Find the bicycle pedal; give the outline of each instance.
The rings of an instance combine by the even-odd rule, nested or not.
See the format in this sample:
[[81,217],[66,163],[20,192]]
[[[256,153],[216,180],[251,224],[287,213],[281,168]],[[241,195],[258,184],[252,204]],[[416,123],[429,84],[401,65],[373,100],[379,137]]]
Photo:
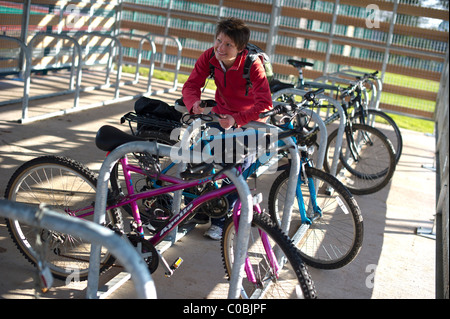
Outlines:
[[180,257],[178,257],[172,264],[169,268],[167,272],[165,274],[166,277],[170,277],[174,272],[176,270],[179,268],[183,261],[184,260]]
[[183,260],[181,257],[178,257],[171,266],[170,268],[173,270],[174,270],[178,269],[181,264],[182,264]]

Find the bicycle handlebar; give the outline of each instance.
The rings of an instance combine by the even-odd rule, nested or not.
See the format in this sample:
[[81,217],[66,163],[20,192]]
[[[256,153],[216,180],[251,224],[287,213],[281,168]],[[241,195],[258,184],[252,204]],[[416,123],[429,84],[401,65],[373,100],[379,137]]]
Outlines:
[[378,78],[375,76],[377,75],[379,71],[375,71],[371,73],[366,73],[361,77],[357,76],[356,79],[356,83],[351,85],[347,88],[343,90],[341,94],[341,98],[348,96],[355,91],[358,87],[364,83],[369,79],[374,79]]
[[275,106],[272,110],[265,112],[263,112],[259,114],[259,118],[264,118],[275,115],[285,113],[287,113],[295,109],[298,109],[308,102],[312,102],[316,103],[315,99],[316,95],[321,94],[324,90],[323,88],[319,88],[318,90],[312,91],[307,92],[304,96],[304,100],[298,104],[279,104]]

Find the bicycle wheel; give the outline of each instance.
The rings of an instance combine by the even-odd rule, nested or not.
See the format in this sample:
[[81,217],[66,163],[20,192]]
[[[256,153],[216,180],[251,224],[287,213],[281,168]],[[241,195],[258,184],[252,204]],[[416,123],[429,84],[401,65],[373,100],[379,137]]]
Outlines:
[[[284,235],[276,224],[272,222],[267,214],[254,214],[249,239],[247,254],[247,260],[254,272],[256,278],[254,283],[245,276],[242,283],[241,298],[294,298],[299,297],[307,299],[311,299],[316,298],[316,293],[314,285],[306,266],[302,261],[299,253],[290,240]],[[237,236],[232,217],[225,222],[221,244],[222,255],[226,273],[230,277],[234,259],[234,255],[236,247],[236,236]],[[273,251],[281,255],[277,258],[279,266],[282,266],[279,271],[275,271],[271,265],[270,258],[264,249],[261,237],[266,235],[266,234]]]
[[[45,203],[52,210],[75,217],[80,216],[89,210],[94,210],[92,205],[95,200],[97,180],[89,169],[77,162],[66,157],[50,156],[36,158],[24,164],[15,171],[8,183],[5,193],[5,198],[9,200],[35,206]],[[80,238],[50,230],[42,229],[39,234],[45,248],[45,256],[54,277],[64,280],[69,276],[81,280],[87,279],[89,266],[89,261],[91,245]],[[31,264],[36,264],[36,258],[35,245],[37,233],[37,229],[10,218],[6,223],[9,233],[19,250]],[[106,213],[106,222],[121,229],[123,225],[122,217],[119,209]],[[101,257],[101,271],[107,270],[113,263],[115,258],[103,247]],[[92,220],[93,214],[89,216],[84,216],[83,219]]]
[[[352,124],[352,135],[344,134],[336,172],[336,177],[349,189],[351,193],[358,195],[370,194],[378,191],[388,184],[394,173],[396,165],[394,149],[391,143],[382,132],[370,126],[361,124]],[[328,136],[327,147],[325,153],[324,168],[326,172],[330,172],[332,163],[334,159],[334,154],[338,130],[337,129]],[[351,146],[356,158],[353,156],[349,146]],[[352,141],[347,138],[351,137]]]
[[[391,117],[385,113],[381,111],[373,109],[369,109],[365,111],[365,116],[364,123],[368,125],[372,126],[378,129],[391,141],[394,148],[396,159],[397,164],[402,152],[403,142],[401,132],[395,121]],[[357,111],[352,118],[352,122],[361,121],[362,115],[362,111]]]
[[[313,267],[323,269],[336,269],[344,266],[353,261],[361,249],[363,240],[363,220],[359,206],[354,198],[344,185],[331,175],[312,167],[306,167],[306,174],[308,181],[302,183],[301,188],[303,203],[307,217],[311,220],[311,226],[301,221],[299,203],[295,202],[292,210],[290,226],[288,233],[289,237],[293,239],[296,246],[299,250],[305,263]],[[272,219],[281,225],[290,171],[286,170],[275,179],[270,191],[268,201],[269,213]],[[309,186],[312,179],[316,193],[316,203],[320,212],[315,213]]]

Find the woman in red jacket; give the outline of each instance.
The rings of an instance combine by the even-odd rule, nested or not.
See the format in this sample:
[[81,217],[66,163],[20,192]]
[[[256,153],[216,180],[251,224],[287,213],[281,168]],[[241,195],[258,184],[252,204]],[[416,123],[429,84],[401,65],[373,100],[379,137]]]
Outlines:
[[[204,109],[200,107],[201,92],[206,80],[211,73],[211,66],[214,67],[214,78],[216,86],[215,100],[217,104],[211,111],[222,117],[219,121],[221,128],[227,129],[244,125],[251,121],[259,120],[259,113],[272,109],[272,97],[262,61],[257,58],[250,68],[250,77],[251,87],[247,89],[247,81],[243,77],[244,63],[248,53],[246,47],[250,37],[250,30],[242,20],[234,18],[229,18],[219,22],[216,31],[216,39],[213,47],[205,51],[198,59],[192,72],[182,90],[183,100],[189,111],[194,114],[203,113]],[[214,239],[221,239],[223,220],[219,219],[211,219],[212,227],[204,234]]]
[[259,113],[272,109],[272,100],[269,85],[262,62],[258,58],[252,65],[250,71],[250,79],[252,86],[246,95],[247,83],[243,76],[244,62],[248,52],[246,48],[250,35],[250,31],[243,21],[235,18],[229,18],[219,22],[216,32],[216,39],[213,47],[207,50],[199,57],[191,74],[182,89],[183,101],[191,113],[198,114],[202,113],[203,109],[199,107],[201,96],[201,90],[204,86],[206,80],[210,74],[210,65],[214,66],[214,79],[217,88],[215,98],[217,105],[212,111],[217,114],[222,115],[223,119],[219,122],[223,128],[227,129],[233,126],[239,127],[248,123],[259,119]]

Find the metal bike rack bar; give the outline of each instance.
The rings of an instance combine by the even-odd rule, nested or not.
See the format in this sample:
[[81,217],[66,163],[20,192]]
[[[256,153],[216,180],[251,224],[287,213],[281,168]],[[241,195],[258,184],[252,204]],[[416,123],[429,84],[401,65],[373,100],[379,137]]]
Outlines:
[[[253,215],[252,197],[247,183],[234,167],[230,172],[225,171],[225,173],[235,186],[238,192],[241,203],[241,213],[239,221],[239,230],[237,234],[237,242],[235,254],[235,260],[233,264],[232,271],[230,278],[230,285],[228,295],[228,299],[236,299],[240,297],[245,264],[246,255],[250,231],[250,226]],[[190,150],[190,145],[189,141],[194,137],[194,134],[198,134],[201,123],[201,119],[196,119],[185,130],[181,138],[181,146],[177,151],[181,150],[182,154],[188,155]],[[199,164],[199,160],[195,158],[186,158],[178,164],[177,174],[179,174],[186,169],[186,164],[191,161]],[[174,199],[175,207],[179,207],[181,200],[181,196],[182,190],[175,193]]]
[[[81,48],[77,41],[73,38],[69,36],[62,34],[57,34],[41,32],[38,32],[30,41],[28,45],[30,52],[32,51],[32,47],[34,43],[38,37],[45,36],[63,39],[67,40],[73,43],[74,47],[74,52],[72,56],[72,63],[70,79],[69,89],[64,91],[46,94],[42,94],[37,96],[32,96],[28,97],[28,100],[32,100],[36,99],[49,97],[62,95],[72,93],[74,93],[74,103],[72,109],[73,110],[77,109],[79,100],[80,87],[81,81],[81,75],[82,53]],[[22,117],[19,123],[26,123],[31,121],[44,119],[64,114],[68,112],[68,110],[57,111],[48,113],[40,116],[28,117],[28,104],[23,104]],[[75,82],[75,89],[73,89],[73,81],[75,69],[76,69]]]
[[24,83],[23,92],[23,97],[18,99],[14,99],[7,101],[1,102],[0,105],[10,104],[20,102],[22,102],[22,118],[26,117],[26,113],[24,113],[28,104],[29,97],[30,83],[30,78],[32,63],[30,50],[24,42],[16,38],[3,35],[0,35],[0,39],[12,41],[18,43],[21,49],[24,54],[25,67],[22,66],[22,71],[19,77],[23,79]]
[[[300,157],[297,145],[290,136],[289,138],[284,138],[283,141],[288,149],[291,155],[291,164],[288,183],[287,188],[286,196],[284,204],[283,215],[281,223],[281,228],[283,232],[288,233],[288,231],[291,219],[292,209],[293,208],[296,195],[296,191],[300,169]],[[283,130],[273,125],[261,122],[252,121],[244,126],[250,128],[266,130],[275,130],[279,133],[283,133]]]
[[150,37],[142,35],[135,34],[127,32],[121,32],[117,34],[117,37],[128,37],[130,38],[135,37],[141,39],[139,45],[137,60],[135,64],[136,68],[134,81],[128,81],[123,83],[123,85],[133,84],[137,84],[139,81],[139,68],[141,67],[142,57],[143,44],[146,40],[151,47],[151,54],[149,72],[146,92],[143,93],[143,95],[150,94],[151,92],[151,82],[154,70],[154,62],[155,58],[156,48],[154,41]]
[[[129,153],[138,152],[146,152],[150,154],[168,157],[172,154],[179,153],[179,148],[147,141],[145,142],[133,142],[127,143],[118,147],[110,153],[101,166],[98,181],[96,199],[96,203],[94,213],[94,222],[101,225],[105,220],[106,202],[108,190],[108,183],[111,171],[116,162],[123,156]],[[240,231],[238,235],[238,242],[245,247],[248,245],[248,236],[250,231],[252,200],[249,188],[242,176],[238,176],[236,170],[228,170],[225,173],[236,186],[242,204],[240,224],[239,223]],[[90,263],[90,267],[88,275],[88,280],[87,297],[92,299],[97,298],[99,275],[101,245],[91,245]],[[238,299],[243,276],[245,257],[245,253],[237,254],[230,281],[229,297]],[[201,160],[201,153],[191,152],[181,154],[182,161],[187,162],[192,161],[191,156],[195,162]]]
[[[178,39],[171,36],[160,35],[149,33],[146,35],[140,35],[121,33],[117,36],[113,36],[97,32],[88,32],[78,31],[77,36],[97,36],[110,38],[115,45],[111,43],[106,76],[104,84],[82,88],[81,85],[83,61],[82,54],[82,48],[77,40],[73,37],[66,34],[57,34],[41,32],[37,33],[32,39],[29,44],[26,51],[29,57],[27,63],[30,67],[23,75],[29,74],[25,79],[24,96],[22,100],[22,118],[18,121],[21,123],[28,123],[33,121],[40,120],[88,109],[120,102],[128,101],[144,95],[155,95],[172,92],[178,90],[178,75],[180,70],[182,46]],[[29,87],[31,70],[31,50],[33,44],[39,36],[46,36],[68,40],[73,43],[74,46],[69,87],[67,90],[41,95],[29,97]],[[126,85],[136,83],[136,74],[135,81],[121,83],[123,52],[122,46],[118,37],[127,35],[141,38],[139,52],[141,55],[143,42],[148,41],[153,49],[150,70],[146,92],[133,95],[129,95],[120,97],[120,87]],[[162,37],[174,41],[177,47],[177,56],[173,86],[167,89],[151,91],[151,78],[153,73],[156,48],[154,41],[151,37]],[[69,94],[74,92],[74,100],[73,107],[32,117],[28,117],[28,101],[36,99]],[[116,81],[114,85],[114,96],[112,99],[86,105],[79,106],[80,93],[100,89],[112,87],[110,83],[110,72],[112,68],[112,58],[118,54]],[[73,77],[76,69],[75,83]],[[9,38],[2,35],[2,38]],[[5,103],[12,103],[10,100]],[[165,61],[161,61],[162,66]]]
[[[152,33],[148,33],[145,35],[152,38],[155,37],[163,37],[167,39],[171,39],[176,44],[177,48],[177,57],[175,71],[173,84],[171,88],[162,90],[157,90],[151,93],[151,95],[156,95],[165,93],[174,92],[177,90],[178,86],[178,77],[180,69],[181,64],[181,60],[182,46],[180,42],[177,38],[167,35],[161,35]],[[164,69],[164,65],[166,56],[165,51],[166,44],[164,44],[163,48],[161,64],[160,65],[161,69]]]
[[156,298],[156,291],[154,283],[148,270],[147,266],[130,242],[121,237],[113,231],[103,226],[84,220],[73,217],[53,211],[49,208],[44,207],[40,208],[32,207],[21,203],[13,202],[6,200],[0,200],[0,215],[12,219],[19,221],[32,226],[49,229],[83,238],[95,245],[105,246],[121,263],[124,267],[131,275],[138,297],[144,299]]
[[[341,149],[345,127],[345,115],[341,105],[334,99],[324,94],[320,94],[315,97],[320,100],[326,100],[334,106],[338,112],[339,116],[339,122],[338,133],[336,139],[336,143],[333,160],[330,170],[330,173],[335,177],[337,172],[337,167],[339,160],[339,156]],[[309,92],[301,89],[289,88],[275,92],[272,96],[272,100],[274,101],[282,95],[285,94],[292,94],[302,96]],[[325,149],[321,149],[322,163],[325,155]],[[324,145],[326,146],[326,141]],[[322,145],[318,147],[323,147]],[[321,137],[322,142],[323,141]]]
[[[105,79],[105,83],[101,85],[81,88],[81,92],[85,92],[94,90],[102,88],[108,88],[112,86],[110,82],[110,73],[112,69],[112,61],[116,54],[114,49],[117,48],[118,53],[118,57],[116,77],[116,82],[114,85],[114,96],[113,100],[119,99],[119,91],[120,83],[122,72],[121,73],[122,68],[123,52],[122,45],[117,37],[99,32],[93,31],[77,31],[76,35],[77,37],[88,36],[94,36],[111,39],[110,49],[109,53],[107,66]],[[113,47],[112,42],[114,42],[114,46]]]

